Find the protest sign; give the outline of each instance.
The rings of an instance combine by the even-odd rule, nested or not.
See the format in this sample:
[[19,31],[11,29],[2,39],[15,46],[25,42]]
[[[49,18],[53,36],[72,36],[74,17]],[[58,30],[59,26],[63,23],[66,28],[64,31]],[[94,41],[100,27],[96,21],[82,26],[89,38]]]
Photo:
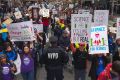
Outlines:
[[69,8],[71,8],[71,10],[74,6],[74,4],[69,4]]
[[9,26],[11,27],[7,27],[8,29],[8,30],[10,37],[11,41],[33,41],[34,39],[34,33],[32,21],[25,21],[27,22],[14,23]]
[[43,32],[43,24],[33,24],[34,31],[39,33],[42,32]]
[[82,9],[78,11],[78,14],[90,14],[90,10],[82,10]]
[[10,18],[9,18],[3,22],[4,24],[8,25],[12,23],[14,21]]
[[17,20],[18,19],[22,18],[22,15],[20,11],[16,12],[14,14]]
[[49,11],[49,9],[43,9],[41,10],[43,17],[49,17],[50,16]]
[[108,37],[107,32],[107,27],[105,26],[95,26],[97,27],[92,27],[91,30],[91,38],[89,40],[89,54],[98,54],[109,53],[108,43],[108,39],[107,35]]
[[39,8],[37,7],[33,7],[32,10],[32,19],[35,20],[39,18]]
[[120,38],[120,18],[117,18],[117,36],[116,37],[117,39]]
[[90,30],[91,26],[92,16],[90,13],[89,15],[83,14],[72,14],[71,17],[72,15],[71,22],[71,35],[72,43],[76,43],[87,42],[88,44],[88,39],[90,36]]
[[95,10],[94,13],[94,25],[97,26],[108,26],[108,22],[109,12],[108,10]]

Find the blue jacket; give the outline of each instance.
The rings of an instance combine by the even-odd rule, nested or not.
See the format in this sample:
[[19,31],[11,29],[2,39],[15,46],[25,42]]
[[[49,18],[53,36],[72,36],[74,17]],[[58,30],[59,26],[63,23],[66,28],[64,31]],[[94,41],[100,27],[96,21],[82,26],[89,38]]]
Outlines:
[[0,55],[4,53],[2,52],[4,51],[0,52]]
[[12,60],[12,61],[16,60],[17,56],[18,55],[14,52],[16,51],[9,51],[11,52],[6,52],[7,57],[9,61]]
[[97,72],[97,76],[103,71],[105,67],[104,68],[103,57],[98,57],[98,65]]

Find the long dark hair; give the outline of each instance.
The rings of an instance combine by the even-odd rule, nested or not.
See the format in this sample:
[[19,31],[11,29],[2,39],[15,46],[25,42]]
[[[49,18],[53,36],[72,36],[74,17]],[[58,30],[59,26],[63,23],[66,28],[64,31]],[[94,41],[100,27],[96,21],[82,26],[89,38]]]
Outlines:
[[30,47],[27,43],[25,46],[24,44],[22,51],[23,51],[22,58],[25,53],[24,50],[25,47],[27,47],[29,48],[28,56],[31,58],[32,58],[32,54],[30,50]]
[[7,43],[4,43],[4,48],[6,51],[8,47],[12,47],[10,48],[13,49],[13,47],[9,42],[5,42]]

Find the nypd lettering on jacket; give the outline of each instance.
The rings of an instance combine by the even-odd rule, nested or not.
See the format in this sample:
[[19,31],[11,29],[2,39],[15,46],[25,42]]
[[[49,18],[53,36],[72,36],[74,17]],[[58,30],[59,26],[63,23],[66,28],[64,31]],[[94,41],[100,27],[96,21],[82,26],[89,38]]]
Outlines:
[[48,59],[58,59],[58,53],[48,53]]

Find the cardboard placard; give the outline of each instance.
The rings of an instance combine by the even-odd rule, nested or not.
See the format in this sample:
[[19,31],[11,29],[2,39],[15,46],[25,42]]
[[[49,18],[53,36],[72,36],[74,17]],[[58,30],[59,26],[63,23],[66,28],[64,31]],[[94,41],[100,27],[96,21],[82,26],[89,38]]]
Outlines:
[[95,26],[97,27],[92,27],[91,30],[91,38],[89,40],[89,54],[102,54],[109,53],[108,40],[107,27],[105,26]]
[[90,15],[82,14],[72,14],[71,17],[72,15],[71,22],[71,35],[72,43],[84,43],[84,42],[88,43],[88,40],[90,36],[90,31],[91,25],[92,17],[91,13]]
[[106,26],[107,27],[108,26],[108,22],[109,12],[108,10],[95,10],[94,13],[94,25],[97,26]]
[[32,21],[25,21],[27,22],[14,23],[9,26],[11,27],[7,27],[8,29],[8,30],[10,37],[11,41],[31,41],[35,40],[34,37],[34,32],[33,25]]
[[43,24],[33,24],[34,31],[36,32],[37,30],[37,33],[42,33],[43,31]]

